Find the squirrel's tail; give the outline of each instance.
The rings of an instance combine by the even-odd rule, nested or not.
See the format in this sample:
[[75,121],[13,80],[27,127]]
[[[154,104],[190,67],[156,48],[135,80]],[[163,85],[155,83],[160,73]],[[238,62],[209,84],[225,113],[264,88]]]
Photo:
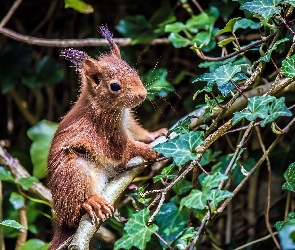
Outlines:
[[48,250],[55,250],[59,248],[62,243],[63,243],[71,236],[75,233],[76,229],[74,228],[56,227],[55,230],[53,238],[50,246]]

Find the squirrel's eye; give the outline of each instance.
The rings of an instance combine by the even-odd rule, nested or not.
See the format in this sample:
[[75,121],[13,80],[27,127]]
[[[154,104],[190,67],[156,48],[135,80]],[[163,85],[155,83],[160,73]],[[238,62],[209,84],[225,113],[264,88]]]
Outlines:
[[117,91],[121,90],[121,86],[117,83],[112,83],[110,86],[112,91]]
[[92,78],[93,80],[96,84],[97,85],[101,84],[100,83],[100,81],[97,75],[93,75]]

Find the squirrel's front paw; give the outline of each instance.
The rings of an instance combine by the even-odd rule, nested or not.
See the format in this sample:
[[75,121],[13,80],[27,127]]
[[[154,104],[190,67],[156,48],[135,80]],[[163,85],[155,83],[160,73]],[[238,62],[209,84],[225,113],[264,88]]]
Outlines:
[[163,136],[167,134],[168,133],[168,129],[167,128],[163,128],[154,132],[151,132],[148,137],[148,142],[152,142],[153,141],[157,138],[161,136]]
[[103,219],[110,217],[114,212],[114,206],[109,203],[100,195],[94,195],[92,196],[82,204],[82,206],[89,215],[93,223],[98,219],[96,218]]

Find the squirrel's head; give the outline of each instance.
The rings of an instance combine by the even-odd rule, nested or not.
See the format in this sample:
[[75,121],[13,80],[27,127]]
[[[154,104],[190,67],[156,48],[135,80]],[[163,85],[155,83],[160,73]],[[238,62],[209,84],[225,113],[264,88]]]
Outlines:
[[137,71],[121,58],[119,47],[113,42],[112,35],[109,31],[106,26],[101,26],[100,29],[101,33],[109,42],[111,53],[102,55],[96,59],[93,59],[84,52],[73,49],[66,49],[61,52],[61,56],[74,64],[81,77],[82,83],[81,94],[85,94],[91,103],[92,106],[100,109],[109,110],[111,109],[116,110],[120,110],[123,108],[132,108],[137,106],[146,98],[147,92],[141,81]]

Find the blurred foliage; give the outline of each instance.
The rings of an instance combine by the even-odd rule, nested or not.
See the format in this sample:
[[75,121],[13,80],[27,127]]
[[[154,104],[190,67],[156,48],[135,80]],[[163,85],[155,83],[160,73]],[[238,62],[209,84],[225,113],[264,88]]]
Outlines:
[[[143,174],[143,180],[136,191],[126,191],[128,198],[120,208],[121,215],[130,219],[125,223],[111,219],[106,222],[106,226],[117,239],[115,244],[99,239],[97,245],[104,249],[167,249],[167,244],[174,249],[232,249],[270,234],[269,226],[274,231],[276,226],[282,249],[294,249],[295,228],[293,194],[295,190],[294,151],[295,147],[294,128],[287,133],[283,129],[293,118],[294,94],[286,92],[281,98],[272,95],[244,97],[246,91],[264,87],[285,77],[294,78],[295,63],[293,39],[295,34],[293,9],[295,0],[250,0],[170,1],[166,0],[154,1],[88,1],[74,0],[30,1],[22,2],[5,27],[25,35],[48,39],[80,39],[92,37],[101,38],[96,27],[106,23],[116,38],[131,38],[131,46],[121,47],[123,58],[137,69],[148,91],[147,101],[135,110],[144,125],[149,130],[175,125],[169,131],[168,141],[158,145],[153,149],[172,159],[169,165],[156,172],[146,169]],[[51,207],[26,190],[39,181],[46,183],[46,159],[51,139],[60,118],[65,115],[77,98],[79,85],[76,73],[65,60],[59,60],[59,48],[32,46],[0,35],[0,86],[1,90],[0,107],[0,139],[9,142],[8,152],[19,160],[33,176],[16,180],[8,170],[0,165],[0,177],[3,187],[3,220],[1,224],[7,249],[12,249],[22,226],[19,222],[19,209],[26,209],[29,234],[21,249],[47,249],[53,231],[50,219]],[[143,192],[165,188],[197,160],[193,173],[188,174],[168,190],[161,206],[155,203],[159,213],[150,219],[155,210],[146,208],[156,197],[143,197]],[[232,118],[233,131],[229,131],[217,140],[204,152],[199,151],[213,133],[228,121],[228,117]],[[267,148],[279,136],[285,136],[268,155],[270,166],[265,163],[252,174],[251,172],[263,154],[261,143]],[[232,99],[236,94],[246,99],[245,105],[225,116],[216,118],[216,113],[224,113]],[[274,248],[275,242],[270,237],[250,245],[248,249],[259,249]],[[109,50],[105,47],[86,47],[82,49],[94,57]],[[13,0],[0,2],[0,18],[4,17],[13,4]],[[168,38],[169,44],[162,42],[155,45],[150,45],[155,38]],[[189,124],[200,116],[202,123],[192,129]],[[218,209],[227,199],[231,202],[221,214]],[[197,108],[202,111],[180,119]],[[266,213],[265,207],[269,193],[271,202]],[[248,125],[253,123],[258,127],[260,134]],[[239,185],[243,186],[238,193],[233,192]],[[264,42],[258,43],[264,37],[270,37]],[[242,138],[247,135],[243,144],[239,145]],[[190,244],[199,236],[195,246]],[[251,174],[250,181],[242,183]],[[253,82],[245,86],[254,76]],[[254,75],[261,67],[261,73]]]

